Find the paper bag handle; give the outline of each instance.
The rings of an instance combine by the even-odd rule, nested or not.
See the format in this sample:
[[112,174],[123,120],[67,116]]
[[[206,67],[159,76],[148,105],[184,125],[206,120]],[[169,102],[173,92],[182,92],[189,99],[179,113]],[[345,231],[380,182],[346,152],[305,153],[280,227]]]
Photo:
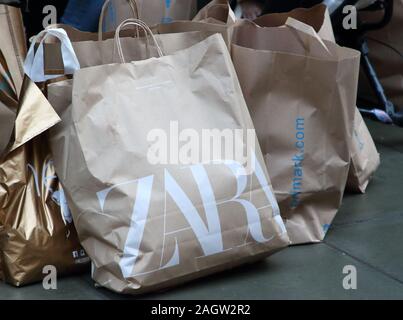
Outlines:
[[[318,42],[328,55],[331,55],[331,53],[326,45],[316,32],[313,27],[291,17],[289,17],[286,22],[285,25],[292,30],[297,32],[296,33],[297,37],[301,42],[306,51],[309,51],[310,44],[309,43],[311,42],[312,38],[316,40]],[[306,35],[309,37],[301,37],[301,33]]]
[[[75,71],[80,69],[80,65],[70,40],[65,30],[58,28],[53,29],[46,29],[42,31],[36,36],[34,38],[29,49],[24,65],[24,70],[27,76],[34,82],[43,82],[57,77],[61,75],[45,75],[44,64],[44,41],[50,36],[56,37],[61,43],[61,50],[64,66],[65,74],[73,74]],[[35,45],[41,39],[37,50],[35,53]]]
[[[227,7],[228,11],[228,15],[226,23],[230,25],[236,23],[236,19],[237,20],[234,12],[229,4],[228,5],[220,4],[213,4],[202,13],[199,18],[201,19],[205,19],[209,18],[209,12],[213,10],[215,8],[224,8],[224,6]],[[198,21],[194,19],[193,21]]]
[[115,37],[115,43],[117,47],[119,56],[121,60],[122,63],[125,63],[125,60],[121,44],[120,35],[121,29],[127,26],[136,26],[141,28],[144,32],[147,38],[148,39],[147,35],[148,36],[150,36],[154,43],[157,49],[159,57],[163,57],[164,55],[162,50],[157,41],[156,37],[146,23],[138,19],[128,19],[124,21],[117,27]]
[[[103,39],[103,27],[105,15],[109,6],[111,5],[111,0],[106,0],[103,5],[100,16],[98,27],[98,41],[102,41]],[[133,17],[136,19],[140,19],[139,11],[138,6],[136,0],[125,0],[129,2],[130,6],[131,9],[133,13]],[[138,32],[138,28],[137,31],[137,37],[139,36]]]

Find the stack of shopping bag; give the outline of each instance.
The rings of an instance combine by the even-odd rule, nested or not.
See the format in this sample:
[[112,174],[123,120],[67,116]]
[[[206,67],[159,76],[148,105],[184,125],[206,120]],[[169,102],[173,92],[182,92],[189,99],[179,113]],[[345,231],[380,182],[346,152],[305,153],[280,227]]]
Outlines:
[[[328,13],[324,5],[277,15],[266,15],[254,21],[237,20],[226,0],[214,0],[199,12],[194,19],[147,25],[142,19],[147,1],[105,1],[97,34],[82,32],[66,25],[51,26],[34,37],[23,67],[26,74],[19,99],[11,82],[8,100],[1,99],[0,120],[7,124],[7,139],[0,141],[3,151],[0,174],[0,257],[5,280],[15,286],[41,280],[43,266],[54,265],[63,274],[84,270],[89,256],[92,264],[92,277],[99,285],[121,293],[138,294],[170,287],[201,277],[265,258],[289,245],[322,241],[340,206],[346,185],[352,190],[364,192],[379,163],[379,157],[371,137],[356,107],[356,98],[360,57],[357,51],[339,46],[335,43]],[[105,32],[104,22],[119,6],[126,6],[132,17],[124,21],[116,20],[117,30]],[[232,141],[235,152],[223,152],[227,144],[214,148],[203,139],[207,131],[209,141]],[[179,1],[171,1],[172,10]],[[9,79],[6,71],[2,79]]]

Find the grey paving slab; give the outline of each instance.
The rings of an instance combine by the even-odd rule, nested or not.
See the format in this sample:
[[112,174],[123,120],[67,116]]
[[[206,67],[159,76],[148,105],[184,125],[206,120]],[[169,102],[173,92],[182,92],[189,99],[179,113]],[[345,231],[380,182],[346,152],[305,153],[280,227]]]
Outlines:
[[[403,298],[403,285],[394,281],[346,255],[323,244],[318,245],[302,246],[289,248],[275,255],[264,262],[256,265],[244,268],[242,270],[200,281],[197,286],[191,285],[176,291],[169,292],[165,295],[157,295],[154,297],[168,299],[172,298],[217,299],[224,298],[243,299],[372,299],[377,298],[382,299]],[[359,274],[357,291],[348,291],[343,288],[342,283],[343,276],[342,271],[346,265],[355,265]]]
[[372,267],[389,275],[403,282],[403,216],[395,216],[388,219],[380,220],[376,220],[360,223],[348,225],[331,230],[327,236],[325,242],[365,262]]
[[[403,299],[403,285],[374,270],[366,265],[324,244],[318,245],[292,247],[278,253],[262,262],[250,265],[198,280],[168,291],[139,297],[141,299],[161,299],[165,300],[178,299],[192,300],[221,299],[356,299]],[[343,275],[342,271],[345,265],[356,265],[358,276],[358,290],[345,290],[342,285]],[[104,289],[97,289],[110,299],[133,299],[133,297],[126,297],[114,294]]]
[[398,151],[403,152],[403,128],[398,127],[384,124],[371,120],[365,119],[369,129],[376,143],[393,148]]
[[403,213],[403,149],[403,129],[395,126],[387,125],[369,119],[365,119],[369,129],[377,145],[378,150],[381,155],[381,165],[375,176],[368,187],[366,195],[360,195],[346,194],[343,200],[343,204],[333,223],[333,227],[345,224],[363,222],[374,219],[386,219]]
[[85,280],[86,276],[73,276],[71,277],[63,278],[58,280],[56,290],[45,290],[41,284],[35,284],[20,288],[15,288],[9,285],[1,283],[0,286],[0,300],[89,300],[97,300],[106,298],[102,293],[94,289],[93,284]]
[[385,219],[395,215],[399,215],[403,214],[403,154],[388,147],[378,145],[378,150],[381,155],[381,165],[375,176],[368,187],[366,194],[362,195],[358,194],[346,194],[343,200],[343,204],[334,221],[333,227],[341,224],[362,222],[372,219]]

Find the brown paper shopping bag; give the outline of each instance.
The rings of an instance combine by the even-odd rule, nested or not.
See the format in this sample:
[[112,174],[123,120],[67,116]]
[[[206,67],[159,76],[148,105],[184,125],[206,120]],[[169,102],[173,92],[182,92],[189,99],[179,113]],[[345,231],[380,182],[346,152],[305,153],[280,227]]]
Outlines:
[[[74,50],[79,63],[82,68],[104,64],[114,63],[119,61],[114,45],[114,40],[115,32],[103,32],[102,26],[106,15],[113,1],[105,1],[100,16],[98,34],[79,31],[69,26],[60,24],[51,26],[52,29],[56,28],[64,30],[72,44]],[[167,55],[190,47],[217,32],[221,33],[226,27],[219,25],[216,27],[206,28],[204,23],[200,23],[200,27],[188,30],[186,27],[177,29],[174,25],[172,30],[165,30],[165,27],[156,26],[154,31],[162,33],[155,36],[159,45]],[[141,60],[157,54],[157,48],[151,43],[146,43],[142,40],[133,39],[144,35],[140,29],[133,30],[122,30],[121,35],[124,54],[128,61],[135,60]],[[66,73],[63,61],[60,42],[49,41],[44,43],[44,61],[45,75],[49,75],[58,77]],[[138,14],[135,0],[131,0],[131,13],[134,18],[137,18]],[[224,16],[228,20],[228,5],[224,5],[224,9],[226,9]],[[223,12],[210,12],[217,18]],[[227,33],[225,31],[223,35],[229,40]],[[216,0],[216,5],[224,2]]]
[[321,241],[339,208],[346,183],[349,168],[354,114],[359,65],[359,52],[338,46],[332,42],[320,39],[313,28],[289,17],[286,26],[275,28],[261,28],[252,23],[245,23],[235,28],[232,50],[234,64],[253,120],[283,218],[293,244]]
[[351,157],[352,157],[350,169],[347,184],[347,191],[365,193],[367,187],[372,177],[380,165],[380,157],[370,133],[358,109],[356,109],[355,121],[353,134],[352,153]]
[[16,286],[21,286],[42,280],[44,276],[44,267],[49,266],[55,267],[58,276],[83,270],[87,266],[89,260],[79,242],[67,204],[63,189],[58,181],[50,154],[49,145],[45,131],[61,120],[37,87],[27,79],[23,83],[22,94],[18,115],[15,124],[15,141],[7,155],[0,162],[0,259],[5,281]]
[[[102,7],[99,19],[98,29],[98,33],[84,32],[67,25],[61,24],[50,25],[47,29],[51,30],[58,29],[62,29],[64,33],[66,33],[69,43],[76,43],[88,41],[97,41],[101,42],[106,39],[113,39],[115,34],[114,32],[104,32],[104,25],[105,17],[111,9],[113,10],[113,4],[116,4],[116,1],[106,0]],[[47,77],[58,78],[68,73],[64,64],[63,57],[62,48],[64,40],[53,36],[43,41],[44,78]],[[90,64],[91,57],[94,52],[100,54],[97,47],[95,49],[93,44],[90,52],[82,54],[82,49],[77,57],[85,59],[84,66],[92,66],[97,64]],[[128,3],[129,12],[132,16],[132,18],[138,18],[139,16],[136,0],[120,0],[120,2]],[[139,37],[139,33],[128,32],[122,33],[122,36],[135,36]],[[108,56],[110,56],[112,51],[108,50]],[[85,46],[84,53],[87,46]],[[39,37],[36,38],[40,41]]]
[[25,34],[22,17],[20,9],[10,6],[0,4],[0,49],[3,53],[6,60],[8,62],[12,77],[15,84],[17,93],[19,95],[24,73],[23,70],[23,63],[26,53],[26,43]]
[[[115,45],[114,34],[108,33],[103,35],[103,40],[98,40],[98,36],[94,37],[90,39],[84,36],[80,40],[77,33],[74,40],[71,44],[81,68],[85,68],[94,66],[119,62],[119,57],[117,53]],[[196,44],[215,33],[211,32],[196,31],[191,32],[160,34],[155,35],[159,47],[167,54],[171,54],[190,47]],[[158,48],[152,43],[145,42],[143,38],[132,38],[133,30],[122,30],[123,37],[121,39],[123,53],[127,61],[142,60],[149,58],[151,56],[157,56],[158,52]],[[51,44],[47,43],[45,47],[44,65],[45,73],[54,77],[58,78],[65,73],[60,45]],[[57,25],[68,33],[69,35],[69,31],[65,29],[65,26]]]
[[232,34],[232,29],[236,21],[236,17],[227,0],[213,0],[203,8],[199,12],[192,21],[176,21],[166,24],[160,24],[153,27],[152,29],[154,33],[164,34],[169,33],[179,33],[199,31],[211,33],[220,33],[223,37],[228,46],[230,46]]
[[353,133],[353,141],[351,145],[351,163],[348,177],[346,190],[349,192],[365,193],[368,185],[380,165],[381,160],[374,141],[362,116],[357,107],[355,111]]
[[228,25],[233,24],[236,19],[235,14],[232,10],[228,0],[211,0],[206,6],[202,8],[192,20],[196,22],[202,22],[214,24],[226,24]]
[[285,25],[288,18],[293,18],[299,21],[311,26],[318,34],[322,39],[330,41],[335,42],[335,39],[332,25],[329,13],[326,5],[320,4],[309,8],[298,8],[293,10],[289,12],[281,13],[267,14],[259,17],[253,22],[262,27],[279,27]]
[[[348,177],[347,186],[347,191],[360,192],[364,193],[369,182],[379,166],[380,160],[375,144],[358,109],[356,108],[355,115],[353,141],[351,145],[351,165]],[[326,6],[321,4],[308,9],[300,8],[286,13],[274,14],[268,14],[258,18],[253,22],[262,27],[278,27],[284,25],[289,17],[296,19],[309,25],[317,32],[321,39],[335,42],[335,39],[329,14]],[[365,143],[365,147],[361,144]]]
[[[251,172],[235,156],[191,161],[186,164],[176,160],[176,127],[182,134],[192,132],[195,140],[208,130],[213,130],[213,138],[220,138],[217,132],[237,130],[255,132],[226,46],[220,35],[214,35],[193,46],[172,55],[164,56],[162,50],[158,49],[159,57],[130,63],[114,64],[85,68],[76,72],[72,81],[57,82],[48,86],[50,101],[62,116],[62,122],[51,131],[51,143],[57,172],[65,189],[81,241],[93,262],[93,279],[100,285],[118,292],[135,294],[164,288],[265,257],[287,245],[288,239],[271,187],[258,144],[251,154]],[[163,151],[157,152],[151,140],[157,132],[169,135],[170,157],[156,162],[150,155],[168,155]],[[242,136],[238,136],[236,143],[244,152],[250,149]],[[135,25],[150,31],[141,21],[133,20],[124,24]],[[149,37],[157,48],[158,42],[151,33]],[[190,144],[199,151],[205,144]],[[118,44],[119,57],[125,57]],[[183,147],[183,140],[177,145]],[[167,147],[166,141],[160,145]]]
[[[153,43],[145,42],[142,37],[132,37],[134,31],[130,30],[122,30],[123,35],[120,41],[122,45],[123,53],[127,61],[144,60],[151,56],[158,57],[158,48],[161,48],[166,54],[171,54],[188,48],[202,41],[213,34],[213,32],[203,31],[183,32],[179,33],[156,34],[155,38],[158,44],[158,47]],[[81,67],[82,68],[90,67],[98,65],[109,64],[119,62],[119,57],[115,46],[114,33],[107,33],[97,40],[83,41],[73,41],[72,46],[74,50]],[[60,55],[60,49],[58,54],[54,49],[54,53]]]

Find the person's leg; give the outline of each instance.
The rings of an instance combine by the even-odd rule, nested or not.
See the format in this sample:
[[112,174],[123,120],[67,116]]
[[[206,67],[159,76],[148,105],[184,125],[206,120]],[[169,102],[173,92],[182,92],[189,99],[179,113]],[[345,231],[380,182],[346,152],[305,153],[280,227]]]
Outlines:
[[82,31],[95,32],[98,26],[99,18],[103,4],[104,4],[104,0],[88,0],[84,1],[80,0],[69,0],[68,4],[66,8],[63,16],[61,20],[62,22]]
[[39,0],[31,1],[26,0],[22,1],[15,1],[20,3],[27,35],[27,39],[34,35],[35,35],[43,29],[43,19],[45,18],[46,14],[43,13],[43,8],[47,5],[52,5],[56,7],[57,13],[57,21],[59,22],[62,15],[63,15],[65,8],[67,4],[67,0]]

